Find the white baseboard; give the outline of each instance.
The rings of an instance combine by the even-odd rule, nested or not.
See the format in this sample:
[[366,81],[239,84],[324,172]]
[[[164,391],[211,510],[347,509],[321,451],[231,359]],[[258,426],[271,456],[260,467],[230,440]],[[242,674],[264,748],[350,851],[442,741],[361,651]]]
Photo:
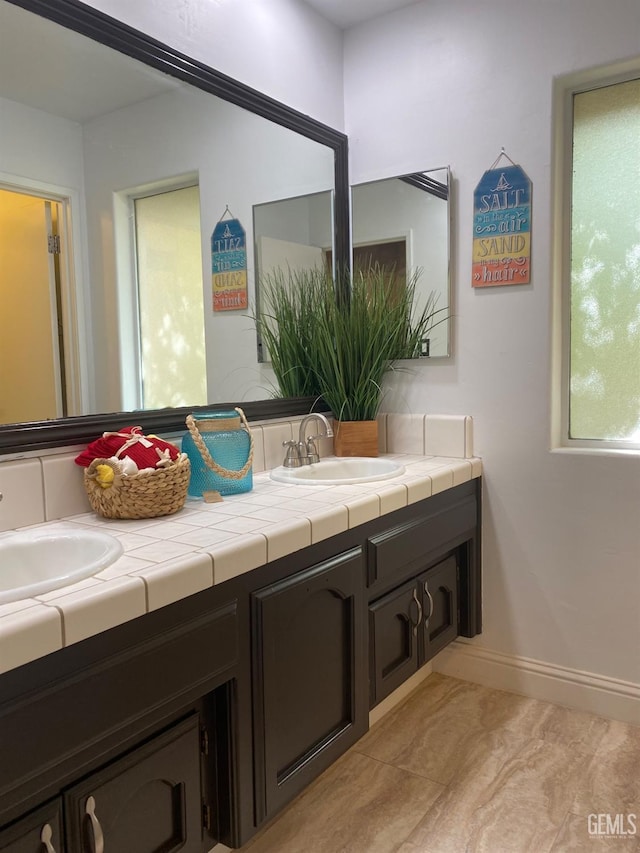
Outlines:
[[508,655],[476,646],[457,639],[432,660],[433,671],[472,682],[592,713],[600,716],[640,725],[640,685],[587,672],[563,667],[518,656]]

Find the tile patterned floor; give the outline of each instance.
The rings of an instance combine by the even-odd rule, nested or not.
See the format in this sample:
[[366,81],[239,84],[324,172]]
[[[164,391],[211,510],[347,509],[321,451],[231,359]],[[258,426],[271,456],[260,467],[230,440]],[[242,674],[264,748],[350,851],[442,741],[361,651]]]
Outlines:
[[[640,852],[640,728],[443,676],[434,673],[400,706],[391,712],[241,851],[248,853],[574,853]],[[628,830],[606,838],[589,830],[606,831],[606,816],[598,826],[589,815],[610,814],[614,830]],[[636,815],[637,834],[627,816]]]

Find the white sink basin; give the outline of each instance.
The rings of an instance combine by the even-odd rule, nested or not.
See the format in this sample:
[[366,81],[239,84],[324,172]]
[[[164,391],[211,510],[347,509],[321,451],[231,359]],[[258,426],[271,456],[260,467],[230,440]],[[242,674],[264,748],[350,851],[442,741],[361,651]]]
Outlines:
[[335,485],[371,482],[388,479],[401,475],[405,470],[403,465],[391,459],[366,457],[347,457],[343,458],[328,458],[311,465],[305,465],[295,468],[286,468],[281,466],[272,470],[270,475],[273,480],[290,484],[307,485]]
[[123,552],[121,541],[102,531],[54,527],[9,534],[0,538],[0,604],[38,595],[77,582],[102,570],[115,561]]

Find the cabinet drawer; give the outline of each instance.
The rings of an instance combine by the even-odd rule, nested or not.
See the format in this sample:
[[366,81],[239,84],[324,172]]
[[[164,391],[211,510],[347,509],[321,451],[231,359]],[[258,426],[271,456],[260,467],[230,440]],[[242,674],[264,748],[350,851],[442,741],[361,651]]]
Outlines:
[[68,849],[73,851],[102,849],[119,853],[156,853],[161,850],[165,853],[202,853],[202,843],[199,727],[198,716],[194,716],[114,762],[67,791],[64,796]]
[[375,595],[409,577],[414,576],[430,562],[473,536],[477,525],[477,505],[475,495],[467,495],[448,505],[442,506],[427,517],[400,525],[368,539],[367,558],[368,587],[375,589]]
[[62,835],[61,800],[56,798],[0,833],[0,853],[53,853],[62,853]]

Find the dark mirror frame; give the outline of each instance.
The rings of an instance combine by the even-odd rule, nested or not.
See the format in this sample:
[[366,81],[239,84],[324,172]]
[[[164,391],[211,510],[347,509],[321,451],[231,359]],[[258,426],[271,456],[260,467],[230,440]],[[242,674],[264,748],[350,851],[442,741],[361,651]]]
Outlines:
[[[348,139],[344,134],[259,92],[77,0],[4,0],[103,44],[176,78],[333,149],[335,169],[334,224],[334,248],[337,268],[348,268],[350,255],[349,225]],[[205,406],[99,414],[0,426],[0,455],[88,443],[103,432],[134,424],[141,426],[145,432],[174,432],[183,430],[186,415],[192,411],[232,409],[236,402]],[[327,408],[311,398],[274,398],[266,400],[241,402],[247,418],[254,420],[293,416],[309,412],[315,404],[315,410]]]

